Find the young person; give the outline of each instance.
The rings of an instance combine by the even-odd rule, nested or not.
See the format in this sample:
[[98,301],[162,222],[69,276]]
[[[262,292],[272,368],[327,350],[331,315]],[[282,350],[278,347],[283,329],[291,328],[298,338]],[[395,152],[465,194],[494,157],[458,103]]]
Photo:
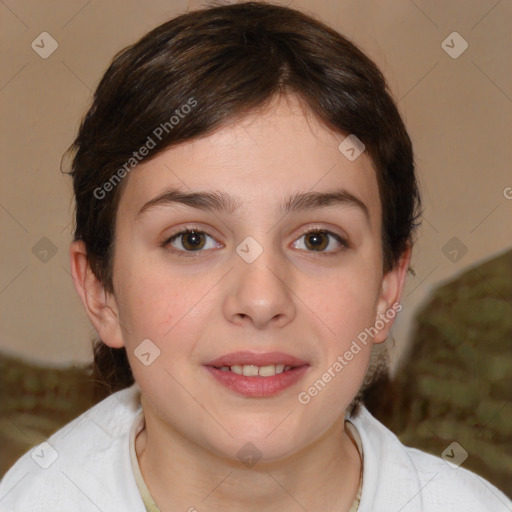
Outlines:
[[335,31],[296,10],[264,3],[243,3],[189,12],[160,26],[116,56],[99,85],[75,141],[72,171],[76,204],[76,229],[70,252],[73,281],[99,338],[95,350],[96,371],[111,387],[112,394],[25,455],[10,470],[0,484],[1,511],[230,511],[495,511],[511,509],[511,502],[497,489],[473,473],[403,444],[365,409],[359,395],[380,368],[375,347],[385,341],[398,311],[420,207],[410,139],[379,70],[361,51]]

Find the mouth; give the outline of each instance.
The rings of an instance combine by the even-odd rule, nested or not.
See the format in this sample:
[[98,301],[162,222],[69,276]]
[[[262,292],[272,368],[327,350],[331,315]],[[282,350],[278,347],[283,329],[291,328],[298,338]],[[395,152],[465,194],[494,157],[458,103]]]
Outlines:
[[303,377],[310,367],[309,363],[291,355],[277,352],[267,353],[238,352],[223,356],[207,363],[204,366],[218,383],[236,393],[250,397],[266,397],[274,395],[295,384]]
[[[308,364],[306,361],[299,358],[283,352],[269,352],[261,353],[249,351],[240,351],[227,354],[205,363],[204,365],[219,368],[235,368],[235,373],[238,367],[253,366],[261,368],[274,366],[279,370],[278,373],[282,373],[287,367],[296,367]],[[281,371],[281,365],[283,368]]]
[[219,366],[211,366],[221,371],[230,372],[238,375],[242,375],[248,377],[270,377],[281,374],[299,366],[286,365],[282,364],[273,364],[261,366],[250,364],[248,365],[235,365],[229,366],[225,365]]

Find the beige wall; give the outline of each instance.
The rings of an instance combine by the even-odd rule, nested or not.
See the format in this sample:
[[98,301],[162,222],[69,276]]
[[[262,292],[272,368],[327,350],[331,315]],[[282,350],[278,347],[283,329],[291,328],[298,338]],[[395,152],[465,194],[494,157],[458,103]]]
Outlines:
[[[414,310],[425,300],[432,287],[477,263],[512,246],[512,202],[503,192],[512,186],[512,146],[510,138],[512,115],[511,42],[512,3],[503,1],[435,1],[301,0],[287,4],[314,14],[352,39],[379,64],[387,77],[413,139],[426,210],[425,220],[414,258],[416,277],[410,277],[404,296],[404,308],[394,330],[397,347],[395,362],[404,351]],[[106,2],[75,0],[46,2],[13,0],[0,4],[1,69],[0,83],[1,133],[1,176],[0,209],[2,262],[0,278],[0,304],[2,331],[0,350],[55,364],[87,361],[90,356],[89,339],[91,328],[72,285],[69,272],[68,251],[72,210],[70,178],[59,173],[60,157],[70,144],[93,89],[115,53],[158,24],[190,7],[185,1],[153,0],[145,2],[113,0]],[[48,32],[58,43],[58,48],[48,59],[42,59],[30,46],[40,32]],[[440,45],[455,30],[470,44],[466,51],[456,59],[450,57]],[[464,243],[468,252],[457,262],[450,261],[441,250],[454,235]],[[31,250],[45,236],[58,251],[46,263],[39,260]],[[189,2],[193,8],[202,2]],[[455,41],[453,51],[461,47]]]

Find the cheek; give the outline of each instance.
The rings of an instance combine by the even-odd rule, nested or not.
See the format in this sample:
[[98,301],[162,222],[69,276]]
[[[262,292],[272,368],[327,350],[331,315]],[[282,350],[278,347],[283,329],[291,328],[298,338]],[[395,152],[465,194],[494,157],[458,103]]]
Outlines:
[[[187,287],[183,278],[172,274],[159,272],[157,268],[148,264],[138,267],[138,272],[133,269],[126,275],[121,291],[123,299],[119,310],[120,320],[126,326],[123,333],[128,356],[135,379],[143,392],[149,397],[160,396],[174,403],[183,394],[179,383],[184,381],[181,371],[186,371],[184,362],[190,358],[190,352],[193,346],[192,341],[196,333],[191,322],[194,315],[189,310],[196,301],[197,291],[192,286]],[[151,354],[146,361],[142,360],[145,353]],[[153,408],[158,409],[158,403],[153,403]]]
[[192,300],[195,294],[182,277],[165,272],[147,262],[139,264],[134,262],[121,268],[118,275],[119,279],[119,298],[118,303],[120,320],[124,325],[129,336],[125,341],[127,345],[132,345],[146,338],[161,340],[169,330],[186,312],[186,307]]
[[376,306],[379,293],[379,276],[374,267],[367,266],[364,273],[361,269],[347,268],[324,280],[321,287],[314,287],[314,292],[309,295],[308,305],[315,316],[314,324],[317,328],[316,337],[324,343],[319,355],[319,363],[314,375],[302,390],[311,412],[311,418],[322,414],[327,422],[335,421],[336,417],[344,411],[359,389],[366,373],[371,354],[372,340],[366,330],[375,324],[376,316]]
[[376,317],[376,309],[380,291],[380,284],[378,267],[362,262],[353,265],[348,265],[331,274],[315,284],[311,281],[303,281],[302,295],[308,297],[307,304],[311,310],[324,324],[330,334],[337,343],[343,344],[351,340],[366,328],[374,324]]

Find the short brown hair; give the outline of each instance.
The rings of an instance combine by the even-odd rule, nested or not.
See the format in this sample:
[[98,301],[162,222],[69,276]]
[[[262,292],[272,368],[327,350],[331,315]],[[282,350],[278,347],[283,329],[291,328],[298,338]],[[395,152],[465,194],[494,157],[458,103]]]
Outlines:
[[[393,268],[411,241],[419,216],[420,198],[415,176],[411,141],[381,73],[374,63],[351,42],[330,27],[297,10],[262,2],[248,2],[211,7],[183,14],[161,25],[115,56],[96,89],[93,103],[83,120],[70,151],[74,153],[71,172],[76,200],[76,225],[74,238],[85,243],[89,264],[106,291],[113,293],[113,243],[117,208],[126,178],[108,188],[108,194],[103,187],[115,174],[125,176],[120,171],[157,128],[167,122],[167,129],[156,142],[147,160],[172,146],[209,133],[231,120],[267,103],[278,94],[294,93],[329,128],[342,134],[354,134],[363,142],[375,168],[382,205],[382,239],[384,272]],[[130,385],[133,381],[125,349],[111,349],[97,339],[95,346],[95,375],[103,380],[111,392]],[[171,128],[168,119],[192,98],[198,103]]]

